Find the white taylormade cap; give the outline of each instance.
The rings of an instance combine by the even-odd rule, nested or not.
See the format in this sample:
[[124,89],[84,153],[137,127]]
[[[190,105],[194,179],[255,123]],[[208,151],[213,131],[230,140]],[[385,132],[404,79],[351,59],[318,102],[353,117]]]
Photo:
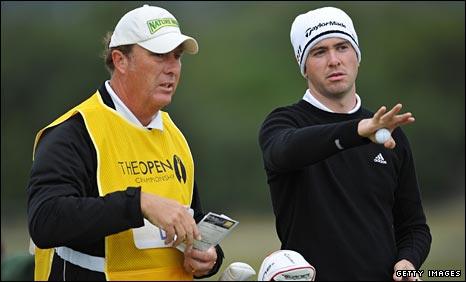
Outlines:
[[258,281],[314,281],[316,272],[314,267],[305,260],[302,255],[295,251],[289,250],[278,250],[266,257],[262,263],[258,276]]
[[125,14],[120,20],[116,26],[110,41],[109,48],[123,45],[136,44],[154,53],[162,54],[170,52],[181,44],[187,53],[194,54],[198,53],[198,45],[195,39],[191,37],[182,34],[180,30],[179,24],[175,17],[166,10],[159,7],[144,5],[143,7],[137,8]]
[[337,8],[331,7],[325,7],[309,11],[304,14],[298,15],[295,19],[292,25],[290,35],[292,45],[294,49],[296,59],[300,68],[302,75],[305,76],[305,66],[307,57],[310,49],[321,40],[333,37],[337,37],[342,38],[350,42],[356,51],[359,62],[361,61],[361,55],[358,42],[358,38],[351,19],[345,12]]

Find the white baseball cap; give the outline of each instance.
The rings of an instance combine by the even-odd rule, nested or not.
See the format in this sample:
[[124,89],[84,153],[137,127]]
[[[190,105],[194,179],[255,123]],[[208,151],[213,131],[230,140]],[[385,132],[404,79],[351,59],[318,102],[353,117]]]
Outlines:
[[305,78],[305,66],[307,57],[310,49],[315,45],[322,40],[333,37],[337,37],[342,38],[350,42],[356,52],[359,63],[361,60],[361,53],[359,47],[358,38],[351,19],[345,12],[340,9],[333,7],[324,7],[318,9],[312,10],[304,14],[298,15],[292,24],[290,35],[292,45],[295,53],[295,57],[300,68],[302,74]]
[[198,42],[193,38],[182,34],[178,22],[173,15],[163,8],[153,6],[145,5],[128,12],[122,17],[116,26],[110,41],[109,48],[124,45],[137,44],[146,49],[154,53],[162,54],[170,52],[181,44],[187,53],[194,54],[198,52]]
[[295,251],[289,250],[280,250],[274,252],[265,258],[261,265],[257,281],[314,281],[316,272],[314,267],[305,260],[302,255]]

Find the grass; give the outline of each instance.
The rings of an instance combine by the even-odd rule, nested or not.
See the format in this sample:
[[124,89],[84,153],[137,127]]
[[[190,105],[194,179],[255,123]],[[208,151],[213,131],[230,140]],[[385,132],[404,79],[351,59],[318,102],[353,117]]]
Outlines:
[[446,278],[441,277],[437,278],[433,277],[426,277],[427,274],[424,275],[423,280],[436,281],[465,281],[465,277],[464,273],[465,269],[465,208],[464,197],[460,197],[457,201],[449,203],[441,207],[430,209],[426,209],[426,214],[433,238],[431,248],[429,255],[421,269],[428,270],[461,270],[461,276],[453,278],[450,277]]

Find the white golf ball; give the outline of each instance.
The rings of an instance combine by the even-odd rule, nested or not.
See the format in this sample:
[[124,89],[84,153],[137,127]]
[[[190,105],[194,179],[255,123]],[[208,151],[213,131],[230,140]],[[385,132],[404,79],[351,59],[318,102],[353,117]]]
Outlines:
[[376,142],[379,144],[383,144],[388,141],[391,137],[391,134],[389,130],[385,128],[381,128],[379,129],[378,129],[375,135]]

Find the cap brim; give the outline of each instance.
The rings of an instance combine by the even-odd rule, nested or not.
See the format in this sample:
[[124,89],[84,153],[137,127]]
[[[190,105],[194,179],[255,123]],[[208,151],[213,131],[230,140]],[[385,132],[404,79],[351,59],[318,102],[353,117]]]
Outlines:
[[150,51],[154,53],[162,54],[169,53],[182,44],[183,50],[190,54],[196,54],[199,50],[197,41],[193,38],[179,33],[167,33],[157,37],[138,43],[137,44]]

